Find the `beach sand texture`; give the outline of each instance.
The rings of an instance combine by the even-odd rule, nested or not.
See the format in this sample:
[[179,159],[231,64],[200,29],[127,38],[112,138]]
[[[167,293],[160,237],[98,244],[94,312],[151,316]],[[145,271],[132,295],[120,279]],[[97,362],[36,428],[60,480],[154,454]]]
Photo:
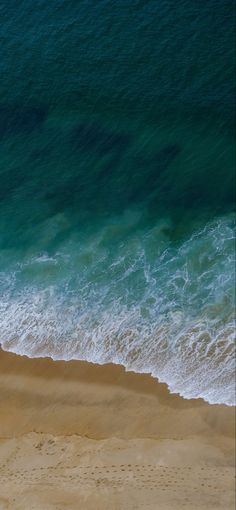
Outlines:
[[185,400],[177,395],[171,395],[166,386],[146,375],[126,373],[121,366],[107,365],[101,366],[75,361],[64,362],[47,359],[31,359],[0,351],[0,358],[0,509],[28,510],[111,510],[234,509],[234,430],[235,408],[218,405],[210,405],[201,400]]

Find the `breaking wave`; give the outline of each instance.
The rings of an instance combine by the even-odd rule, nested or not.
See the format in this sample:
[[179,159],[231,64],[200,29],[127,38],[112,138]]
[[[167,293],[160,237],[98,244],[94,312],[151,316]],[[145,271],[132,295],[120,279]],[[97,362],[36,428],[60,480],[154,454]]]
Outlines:
[[[70,237],[53,256],[43,252],[38,257],[27,255],[19,262],[11,261],[0,274],[0,339],[3,349],[31,357],[49,357],[66,360],[77,359],[103,364],[109,362],[121,364],[128,370],[149,373],[168,384],[171,392],[178,393],[186,398],[203,398],[210,403],[234,404],[235,386],[234,380],[235,360],[234,354],[235,320],[234,316],[235,302],[234,285],[235,250],[233,217],[229,215],[218,219],[180,243],[170,242],[168,235],[169,221],[165,219],[149,229],[132,228],[138,220],[135,212],[128,212],[122,216],[108,221],[95,234],[82,238],[79,234]],[[110,241],[117,235],[116,244]],[[59,222],[58,216],[53,221]]]

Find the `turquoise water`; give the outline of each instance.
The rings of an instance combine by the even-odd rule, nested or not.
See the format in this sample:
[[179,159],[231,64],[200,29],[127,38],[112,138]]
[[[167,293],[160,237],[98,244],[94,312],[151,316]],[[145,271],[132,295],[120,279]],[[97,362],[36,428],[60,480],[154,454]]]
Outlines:
[[234,340],[235,268],[234,217],[235,195],[234,88],[234,4],[230,1],[209,0],[203,4],[195,1],[88,1],[35,1],[25,0],[21,7],[14,1],[1,3],[1,25],[2,55],[0,68],[0,339],[3,348],[33,357],[50,356],[56,359],[83,359],[100,363],[115,362],[138,372],[150,372],[186,398],[202,397],[210,403],[234,403]]

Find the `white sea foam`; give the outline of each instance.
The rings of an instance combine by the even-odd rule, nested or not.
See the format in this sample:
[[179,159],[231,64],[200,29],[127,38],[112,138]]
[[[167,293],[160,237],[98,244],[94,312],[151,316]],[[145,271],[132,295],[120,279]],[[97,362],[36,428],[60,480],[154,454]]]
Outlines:
[[43,254],[36,258],[26,259],[12,268],[11,272],[1,273],[0,319],[1,343],[3,348],[30,357],[49,356],[55,359],[78,359],[101,363],[112,362],[122,364],[129,370],[150,373],[169,385],[170,390],[188,398],[202,398],[211,403],[234,404],[234,371],[235,367],[234,346],[235,331],[234,310],[234,240],[232,218],[227,216],[206,227],[179,246],[173,247],[164,240],[162,224],[147,231],[127,237],[113,252],[108,250],[104,240],[109,234],[110,225],[105,225],[98,235],[79,243],[77,239],[71,239],[53,258]]

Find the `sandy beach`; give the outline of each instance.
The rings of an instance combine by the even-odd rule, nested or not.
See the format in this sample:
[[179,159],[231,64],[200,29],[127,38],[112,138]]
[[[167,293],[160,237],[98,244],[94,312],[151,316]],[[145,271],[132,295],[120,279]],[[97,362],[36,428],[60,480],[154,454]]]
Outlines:
[[201,400],[185,400],[177,395],[171,395],[167,387],[147,375],[128,373],[121,367],[110,365],[100,366],[78,361],[63,362],[46,359],[31,359],[0,351],[0,476],[1,480],[0,509],[29,510],[117,510],[224,509],[234,509],[234,408],[217,405],[210,405]]

